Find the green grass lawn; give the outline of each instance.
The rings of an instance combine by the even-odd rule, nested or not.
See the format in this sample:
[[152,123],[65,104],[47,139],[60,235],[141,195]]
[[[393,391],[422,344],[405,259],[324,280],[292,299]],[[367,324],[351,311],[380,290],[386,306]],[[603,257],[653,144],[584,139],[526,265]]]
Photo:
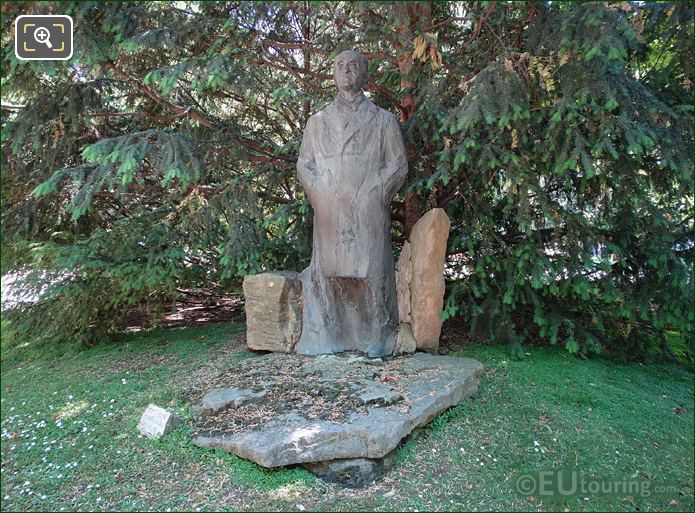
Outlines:
[[[190,443],[191,415],[185,399],[188,390],[236,362],[254,355],[243,347],[243,325],[214,325],[121,336],[115,341],[86,351],[45,352],[40,356],[29,347],[3,351],[1,416],[2,420],[2,510],[343,510],[657,510],[692,511],[693,503],[693,372],[675,365],[620,364],[602,359],[580,360],[557,348],[531,349],[524,361],[510,361],[503,346],[467,346],[456,354],[481,360],[487,366],[477,395],[438,418],[399,449],[393,470],[370,487],[354,490],[323,482],[302,469],[266,470],[229,454],[197,448]],[[516,491],[516,479],[526,472],[551,471],[555,468],[601,479],[640,479],[664,485],[666,491],[645,497],[639,494],[581,495],[568,497],[524,496]],[[176,411],[187,420],[187,424],[159,442],[140,437],[135,429],[140,415],[150,401]]]

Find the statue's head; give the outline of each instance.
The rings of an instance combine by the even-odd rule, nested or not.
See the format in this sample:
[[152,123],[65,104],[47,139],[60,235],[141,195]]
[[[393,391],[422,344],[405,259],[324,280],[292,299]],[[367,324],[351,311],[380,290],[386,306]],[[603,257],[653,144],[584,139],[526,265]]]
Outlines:
[[336,86],[340,91],[346,91],[355,92],[360,90],[367,79],[368,73],[368,61],[365,56],[357,52],[351,50],[347,50],[340,53],[337,57],[334,64],[334,78]]

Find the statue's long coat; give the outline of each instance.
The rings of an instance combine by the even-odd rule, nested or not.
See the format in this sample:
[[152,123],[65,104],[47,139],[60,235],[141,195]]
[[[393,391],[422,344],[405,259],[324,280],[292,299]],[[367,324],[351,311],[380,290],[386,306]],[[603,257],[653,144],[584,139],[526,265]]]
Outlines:
[[301,354],[320,354],[356,350],[375,356],[391,354],[395,345],[398,316],[396,301],[394,265],[391,243],[389,205],[407,175],[407,161],[399,123],[393,114],[376,106],[365,97],[349,119],[339,111],[335,101],[307,121],[297,166],[298,177],[314,210],[312,262],[302,273],[303,319],[302,333],[295,350]]

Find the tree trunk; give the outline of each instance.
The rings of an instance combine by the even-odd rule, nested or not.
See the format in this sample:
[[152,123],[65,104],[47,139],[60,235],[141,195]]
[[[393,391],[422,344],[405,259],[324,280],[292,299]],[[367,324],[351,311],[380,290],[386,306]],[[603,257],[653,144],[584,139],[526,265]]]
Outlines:
[[[396,47],[400,52],[397,63],[401,77],[400,89],[403,93],[400,105],[400,121],[404,124],[410,119],[417,109],[416,101],[412,91],[415,85],[412,75],[415,64],[412,57],[413,47],[412,40],[427,27],[431,25],[431,2],[398,2],[393,5],[394,16],[397,21],[396,30],[394,41]],[[405,235],[409,238],[412,227],[422,215],[421,204],[416,194],[408,191],[405,196]],[[410,163],[417,153],[412,143],[407,143],[406,153]]]

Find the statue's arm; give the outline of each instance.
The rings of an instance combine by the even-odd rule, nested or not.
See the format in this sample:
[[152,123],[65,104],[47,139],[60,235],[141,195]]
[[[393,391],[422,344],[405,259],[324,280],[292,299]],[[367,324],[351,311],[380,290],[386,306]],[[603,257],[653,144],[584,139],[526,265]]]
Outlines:
[[391,202],[393,198],[403,184],[407,174],[408,166],[404,142],[400,125],[395,115],[391,114],[387,119],[384,137],[384,162],[381,173],[380,173],[384,180],[384,200],[387,204]]
[[306,125],[301,144],[297,164],[297,179],[308,194],[316,175],[316,164],[315,157],[314,134],[313,127],[314,123],[313,118],[309,118]]

